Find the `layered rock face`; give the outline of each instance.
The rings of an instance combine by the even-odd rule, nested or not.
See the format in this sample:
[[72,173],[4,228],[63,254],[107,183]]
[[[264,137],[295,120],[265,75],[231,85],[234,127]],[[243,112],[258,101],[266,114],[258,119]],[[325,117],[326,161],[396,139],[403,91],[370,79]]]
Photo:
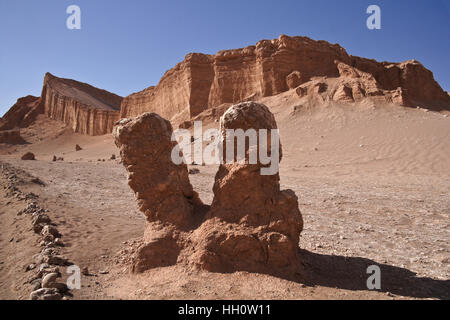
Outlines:
[[[147,225],[144,237],[132,259],[132,271],[141,272],[151,268],[181,263],[216,272],[230,272],[238,270],[261,272],[286,276],[295,274],[299,269],[298,252],[299,235],[303,227],[303,223],[295,193],[290,190],[280,191],[279,174],[261,175],[260,169],[265,166],[259,162],[252,164],[248,162],[221,164],[215,179],[214,190],[214,198],[211,208],[202,204],[189,181],[186,164],[175,165],[172,160],[172,151],[179,152],[177,144],[171,141],[172,127],[168,121],[153,113],[146,113],[136,118],[120,120],[114,129],[113,136],[122,156],[123,163],[129,173],[128,178],[129,184],[135,193],[141,210],[147,216]],[[252,102],[232,106],[221,119],[221,131],[226,134],[226,129],[276,129],[275,119],[266,106]],[[281,160],[281,145],[278,155]],[[249,154],[249,144],[245,152]],[[223,141],[228,138],[223,134]],[[275,138],[269,135],[268,140]],[[268,148],[269,153],[274,151]]]
[[[214,198],[206,220],[193,234],[194,243],[197,248],[196,261],[201,267],[211,271],[226,272],[237,270],[244,270],[254,272],[293,274],[299,269],[298,252],[299,236],[303,228],[303,221],[298,206],[297,197],[292,190],[280,190],[278,170],[274,175],[261,175],[261,168],[265,166],[258,160],[255,164],[250,163],[249,144],[246,144],[246,150],[245,163],[236,162],[229,164],[225,162],[220,166],[215,178],[215,183],[213,188]],[[227,110],[221,118],[220,124],[223,141],[227,141],[227,129],[264,130],[278,129],[274,117],[265,105],[251,102],[236,105]],[[276,139],[268,134],[267,153],[275,152],[271,149],[270,139]],[[279,145],[278,155],[281,161],[281,145]],[[227,149],[224,145],[224,155]],[[259,139],[264,139],[260,134]]]
[[129,185],[136,195],[140,209],[146,216],[148,221],[153,222],[158,221],[171,223],[181,228],[190,226],[194,203],[199,203],[198,195],[194,192],[188,176],[187,166],[183,163],[179,165],[174,164],[171,159],[172,150],[177,146],[177,142],[171,141],[172,129],[171,123],[154,113],[146,113],[134,119],[121,119],[114,128],[113,136],[121,154],[123,163],[129,174]]
[[[341,46],[323,41],[315,41],[305,37],[290,37],[282,35],[279,39],[259,41],[256,45],[241,49],[221,51],[214,55],[209,55],[196,53],[187,55],[184,61],[178,64],[164,75],[158,85],[124,98],[121,109],[121,117],[136,116],[144,112],[156,112],[169,119],[180,123],[190,119],[206,109],[216,107],[225,103],[235,103],[263,96],[275,95],[309,82],[318,78],[337,79],[340,85],[326,90],[328,99],[334,100],[335,93],[337,101],[359,101],[365,98],[373,99],[377,102],[393,103],[405,106],[422,106],[433,109],[450,109],[450,98],[434,79],[433,74],[417,61],[413,60],[400,63],[379,62],[372,60],[351,56]],[[350,89],[355,92],[352,96],[344,92]],[[347,66],[348,72],[343,70],[343,65]]]
[[2,118],[0,125],[0,130],[10,130],[16,128],[23,128],[29,126],[35,119],[37,115],[44,112],[43,106],[40,102],[40,98],[30,95],[19,99],[17,101]]
[[45,77],[41,96],[44,112],[48,117],[57,120],[62,121],[71,127],[74,131],[82,134],[95,135],[101,135],[111,133],[115,122],[119,120],[120,116],[119,108],[123,98],[114,94],[91,86],[87,84],[68,79],[58,78],[48,73]]
[[178,238],[180,230],[188,230],[193,223],[195,207],[201,205],[198,195],[194,192],[189,180],[186,164],[175,165],[171,159],[171,152],[178,145],[171,141],[172,129],[170,122],[153,113],[146,113],[134,119],[121,119],[114,128],[113,135],[116,144],[119,148],[123,163],[128,172],[128,184],[135,193],[140,210],[147,216],[147,226],[142,246],[138,249],[132,267],[134,271],[139,272],[153,267],[169,265],[176,263],[180,251],[183,245]]
[[156,87],[150,87],[140,92],[131,95],[125,98],[121,107],[121,117],[123,118],[136,116],[148,111],[155,112],[166,118],[171,119],[177,114],[183,119],[187,119],[201,112],[207,108],[210,89],[214,76],[214,71],[211,62],[211,57],[203,54],[192,53],[187,55],[184,61],[178,64],[172,69],[166,72]]
[[21,137],[20,132],[19,130],[3,130],[1,131],[0,132],[0,143],[10,144],[14,145],[19,144],[23,144],[27,142]]

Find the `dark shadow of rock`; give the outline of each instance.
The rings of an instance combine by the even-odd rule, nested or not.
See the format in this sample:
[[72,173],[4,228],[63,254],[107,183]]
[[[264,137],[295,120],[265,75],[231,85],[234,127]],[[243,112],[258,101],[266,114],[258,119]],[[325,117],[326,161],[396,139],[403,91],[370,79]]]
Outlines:
[[302,279],[300,282],[308,286],[321,286],[340,289],[353,290],[369,291],[366,284],[367,280],[370,275],[366,273],[369,266],[376,265],[380,267],[381,275],[381,288],[380,292],[388,292],[397,295],[415,298],[434,298],[447,300],[450,299],[450,280],[438,280],[426,277],[417,277],[415,273],[407,269],[380,263],[366,258],[356,257],[335,256],[331,255],[313,253],[305,250],[300,250],[300,257],[302,265]]

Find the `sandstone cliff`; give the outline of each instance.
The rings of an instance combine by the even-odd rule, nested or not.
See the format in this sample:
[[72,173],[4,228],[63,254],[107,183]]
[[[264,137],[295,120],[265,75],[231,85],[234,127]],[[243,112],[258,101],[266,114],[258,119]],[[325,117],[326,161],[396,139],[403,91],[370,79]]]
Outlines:
[[114,94],[74,80],[58,78],[48,73],[45,75],[41,98],[44,111],[47,116],[53,119],[62,121],[70,126],[76,132],[91,135],[101,135],[111,133],[114,123],[119,120],[120,113],[119,110],[123,98]]
[[17,99],[17,101],[8,111],[1,119],[0,126],[0,130],[9,130],[13,129],[17,127],[26,127],[32,123],[35,119],[38,114],[43,113],[43,109],[40,103],[40,98],[29,95],[25,97]]
[[[365,99],[414,107],[418,105],[436,110],[450,109],[450,98],[434,79],[433,74],[417,61],[412,60],[401,63],[378,62],[374,60],[351,56],[341,46],[323,41],[315,41],[305,37],[290,37],[283,35],[277,40],[262,40],[255,45],[240,49],[221,51],[214,55],[195,53],[188,54],[183,62],[166,72],[156,87],[151,87],[127,97],[123,100],[121,108],[121,117],[131,117],[150,111],[180,123],[199,114],[206,109],[213,108],[225,103],[234,103],[265,96],[275,95],[303,85],[303,94],[308,95],[316,90],[319,80],[323,83],[318,90],[324,100],[332,100],[342,102],[355,102]],[[326,79],[333,79],[331,87]]]

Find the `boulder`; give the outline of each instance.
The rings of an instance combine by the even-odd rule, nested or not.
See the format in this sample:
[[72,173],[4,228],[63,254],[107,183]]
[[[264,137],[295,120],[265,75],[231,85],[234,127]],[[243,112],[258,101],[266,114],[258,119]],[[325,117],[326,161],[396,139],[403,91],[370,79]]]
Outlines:
[[[217,173],[213,189],[214,198],[206,220],[192,235],[192,240],[196,248],[195,259],[195,265],[210,271],[229,272],[240,270],[281,274],[293,274],[299,267],[298,246],[300,233],[303,228],[303,222],[295,193],[291,190],[280,190],[279,174],[263,175],[260,169],[265,166],[259,162],[252,164],[246,158],[246,163],[221,164]],[[253,102],[248,102],[233,106],[222,116],[220,124],[223,140],[226,140],[226,129],[269,129],[276,129],[277,125],[274,116],[265,105]],[[270,135],[268,134],[268,152],[274,152],[270,147]],[[282,156],[280,143],[278,152],[280,160]],[[247,144],[246,148],[247,156],[249,150]]]
[[45,275],[42,280],[42,288],[52,288],[54,283],[56,283],[56,280],[61,276],[57,273],[50,273],[46,275]]
[[[248,162],[224,164],[220,165],[214,184],[214,198],[211,208],[202,204],[189,181],[187,166],[183,163],[176,165],[172,162],[171,151],[178,145],[171,141],[172,127],[168,121],[153,113],[146,113],[136,118],[118,121],[112,133],[116,144],[119,148],[123,163],[128,172],[128,183],[135,193],[140,209],[148,218],[143,240],[136,245],[131,261],[131,271],[140,272],[153,268],[181,263],[210,271],[229,272],[240,270],[267,273],[286,276],[297,273],[299,266],[298,247],[299,235],[303,227],[302,217],[298,208],[297,197],[293,191],[280,189],[278,172],[268,175],[262,175],[260,170],[269,166],[258,162],[253,164]],[[221,118],[222,142],[227,140],[226,129],[272,129],[276,130],[277,126],[273,115],[266,106],[252,102],[245,102],[231,107]],[[281,161],[281,144],[278,144],[278,150],[272,150],[270,140],[277,138],[269,132],[268,138],[268,152],[278,154],[277,159]],[[249,145],[245,151],[249,156]],[[226,144],[224,150],[226,155]]]
[[21,144],[25,144],[26,142],[21,136],[19,130],[8,130],[4,131],[0,131],[0,143],[10,144],[14,145]]
[[299,86],[312,85],[313,79],[321,78],[325,82],[331,79],[329,87],[318,87],[322,92],[309,91],[308,95],[326,92],[331,101],[335,88],[331,85],[335,79],[344,80],[351,89],[355,83],[363,90],[353,93],[353,98],[357,101],[366,98],[376,102],[387,103],[392,102],[391,94],[399,87],[408,94],[408,98],[401,101],[402,105],[413,107],[417,105],[425,105],[437,110],[450,110],[450,97],[435,80],[432,73],[417,61],[411,60],[400,63],[380,62],[350,55],[341,46],[300,36],[291,37],[282,34],[278,39],[260,41],[256,44],[245,48],[220,51],[213,55],[197,53],[188,54],[184,60],[165,73],[158,84],[124,98],[121,107],[121,118],[137,116],[145,112],[155,112],[187,129],[191,124],[190,120],[206,110],[214,108],[226,103],[235,103],[246,101],[251,97],[264,97],[276,95]]
[[33,153],[29,152],[25,153],[21,158],[21,160],[35,160],[35,155]]
[[146,113],[134,119],[123,119],[116,124],[113,131],[115,143],[119,149],[123,164],[128,172],[128,184],[135,193],[140,210],[144,213],[147,219],[147,225],[142,245],[138,249],[133,259],[132,270],[137,272],[144,271],[150,268],[169,265],[176,263],[180,248],[178,241],[178,230],[186,231],[193,225],[195,218],[194,212],[195,208],[202,205],[197,193],[193,189],[189,180],[187,166],[183,163],[177,165],[172,161],[171,153],[178,143],[171,141],[172,129],[171,123],[154,113]]

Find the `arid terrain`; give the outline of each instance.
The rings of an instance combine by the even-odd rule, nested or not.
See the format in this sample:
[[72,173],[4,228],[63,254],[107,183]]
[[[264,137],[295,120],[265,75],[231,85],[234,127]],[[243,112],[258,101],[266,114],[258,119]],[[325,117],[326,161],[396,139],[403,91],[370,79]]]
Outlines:
[[[0,299],[64,300],[68,299],[450,299],[450,96],[434,79],[433,73],[415,59],[398,63],[377,61],[350,55],[341,46],[323,41],[282,35],[277,39],[259,41],[256,45],[210,54],[192,53],[163,75],[159,83],[124,98],[82,82],[45,74],[41,97],[23,96],[0,120]],[[226,129],[279,129],[281,146],[269,146],[269,151],[283,151],[279,172],[266,176],[258,173],[266,164],[232,163],[208,165],[201,161],[176,164],[170,152],[177,145],[171,138],[173,129],[188,129],[186,139],[194,149],[200,146],[193,121],[201,121],[204,129],[220,129],[224,140]],[[380,267],[381,289],[372,290],[367,284],[369,266]],[[81,288],[66,288],[71,264],[81,268]]]
[[[450,219],[450,113],[386,105],[360,104],[350,108],[340,105],[312,108],[299,108],[295,89],[278,95],[261,99],[275,115],[279,126],[284,150],[280,173],[282,187],[295,190],[305,225],[299,243],[302,269],[298,280],[284,279],[268,275],[243,272],[226,274],[187,270],[179,266],[156,268],[141,274],[131,274],[127,271],[126,252],[135,239],[141,237],[145,226],[145,217],[137,208],[134,196],[127,184],[126,174],[111,135],[90,136],[74,133],[61,122],[39,115],[35,123],[20,131],[27,144],[19,145],[2,145],[1,158],[3,173],[0,183],[6,188],[8,180],[13,181],[24,194],[33,193],[39,206],[44,208],[62,235],[62,254],[81,268],[87,267],[90,275],[82,275],[82,289],[70,291],[74,299],[405,299],[416,298],[449,299],[450,285]],[[26,269],[40,249],[38,236],[32,230],[30,217],[18,212],[27,206],[27,200],[6,195],[8,190],[1,188],[0,299],[29,299],[31,272]],[[216,166],[189,166],[200,169],[200,174],[190,175],[191,182],[205,203],[211,203]],[[380,265],[382,290],[369,291],[366,286],[366,270],[369,265]],[[36,155],[36,161],[24,161],[19,159],[28,150]],[[63,161],[51,161],[54,155],[64,157]],[[116,154],[117,160],[110,160],[112,154]],[[83,148],[75,152],[76,144]],[[213,120],[209,126],[218,126]],[[64,268],[60,268],[64,278]]]

